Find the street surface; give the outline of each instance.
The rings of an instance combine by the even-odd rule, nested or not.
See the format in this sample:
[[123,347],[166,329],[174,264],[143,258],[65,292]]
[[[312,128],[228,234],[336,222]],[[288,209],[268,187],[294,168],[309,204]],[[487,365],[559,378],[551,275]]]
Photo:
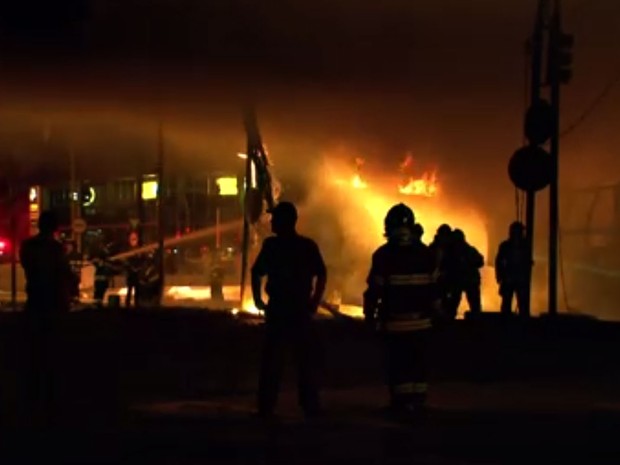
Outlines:
[[264,422],[252,416],[262,327],[254,321],[225,314],[180,309],[149,310],[90,310],[68,315],[56,327],[54,350],[55,394],[55,428],[43,434],[27,433],[19,423],[15,400],[19,391],[24,348],[22,314],[0,314],[1,369],[3,417],[2,463],[31,463],[41,450],[62,463],[129,463],[146,464],[245,463],[373,463],[484,464],[507,463],[617,463],[620,414],[620,376],[615,355],[620,326],[579,319],[504,323],[494,318],[476,323],[464,321],[438,331],[433,349],[433,380],[428,417],[415,423],[391,420],[382,410],[387,396],[382,384],[380,342],[357,321],[322,320],[320,324],[324,370],[324,418],[305,422],[296,406],[294,370],[288,369],[276,422]]

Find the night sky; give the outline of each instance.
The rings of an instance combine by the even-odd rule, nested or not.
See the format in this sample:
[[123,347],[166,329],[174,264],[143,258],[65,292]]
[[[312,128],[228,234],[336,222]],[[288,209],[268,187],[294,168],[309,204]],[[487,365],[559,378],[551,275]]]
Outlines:
[[[3,1],[0,11],[0,95],[2,99],[0,141],[3,150],[33,151],[25,148],[28,131],[41,133],[53,126],[56,136],[78,148],[84,161],[91,155],[138,153],[148,158],[158,118],[163,120],[171,151],[185,156],[219,158],[243,148],[244,140],[239,113],[240,103],[250,95],[258,102],[260,122],[271,153],[282,170],[297,168],[299,156],[310,158],[343,144],[361,155],[391,167],[409,150],[425,163],[436,164],[450,182],[465,186],[473,198],[485,203],[490,188],[505,200],[513,193],[506,174],[507,159],[522,141],[521,122],[525,104],[524,41],[532,30],[536,0],[382,0],[251,1],[247,0],[64,0],[60,2],[28,0]],[[564,0],[564,29],[575,34],[574,80],[563,89],[562,126],[572,123],[620,71],[620,2],[613,0]],[[619,145],[620,84],[562,144],[564,185],[579,185],[617,180],[616,150]],[[142,150],[127,147],[142,144]]]

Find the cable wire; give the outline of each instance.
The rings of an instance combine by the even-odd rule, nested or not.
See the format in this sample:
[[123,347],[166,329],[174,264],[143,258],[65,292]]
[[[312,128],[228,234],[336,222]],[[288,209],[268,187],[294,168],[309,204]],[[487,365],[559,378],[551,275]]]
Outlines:
[[618,82],[620,82],[620,71],[603,89],[586,109],[582,112],[580,116],[573,121],[567,128],[560,132],[560,137],[564,137],[572,132],[584,122],[594,111],[613,89]]

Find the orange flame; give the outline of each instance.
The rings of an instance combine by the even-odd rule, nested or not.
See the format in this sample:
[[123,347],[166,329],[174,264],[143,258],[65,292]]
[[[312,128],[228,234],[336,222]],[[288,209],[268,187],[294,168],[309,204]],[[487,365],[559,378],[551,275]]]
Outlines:
[[426,172],[422,177],[417,179],[410,177],[408,182],[403,185],[399,185],[399,190],[400,194],[409,195],[431,197],[436,196],[438,189],[437,177],[435,172],[430,173]]
[[355,189],[366,189],[368,186],[367,182],[363,179],[361,174],[362,168],[364,164],[364,159],[357,156],[354,160],[356,168],[356,174],[353,175],[350,180],[345,180],[341,178],[335,180],[335,183],[339,185],[349,185]]
[[413,172],[414,158],[409,152],[405,157],[404,161],[399,166],[399,170],[406,181],[398,186],[400,193],[406,195],[432,197],[436,195],[438,190],[438,185],[436,173],[435,171],[427,171],[423,173],[422,177],[416,177],[412,174]]
[[356,189],[363,189],[367,188],[367,183],[363,180],[359,174],[355,174],[357,175],[354,175],[351,181],[352,186]]

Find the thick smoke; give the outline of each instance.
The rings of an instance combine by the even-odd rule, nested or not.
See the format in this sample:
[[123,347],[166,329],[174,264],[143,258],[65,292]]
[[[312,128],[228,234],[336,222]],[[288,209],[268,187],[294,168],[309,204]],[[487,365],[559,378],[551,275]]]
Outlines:
[[[360,175],[363,183],[367,184],[365,188],[356,188],[353,180],[356,173],[353,156],[344,157],[345,150],[341,149],[334,152],[326,152],[313,171],[307,175],[308,196],[301,207],[302,215],[300,226],[303,232],[316,239],[322,249],[329,271],[329,290],[341,295],[344,303],[360,303],[373,251],[383,243],[383,219],[388,209],[396,203],[404,202],[414,210],[418,221],[426,229],[423,239],[427,244],[431,241],[437,227],[443,223],[448,223],[465,231],[470,242],[489,260],[488,238],[483,214],[459,198],[450,198],[449,190],[441,191],[441,180],[438,195],[431,198],[398,194],[399,174],[369,164],[369,169]],[[491,268],[486,267],[483,271],[485,303],[490,309],[498,306],[497,293]]]

